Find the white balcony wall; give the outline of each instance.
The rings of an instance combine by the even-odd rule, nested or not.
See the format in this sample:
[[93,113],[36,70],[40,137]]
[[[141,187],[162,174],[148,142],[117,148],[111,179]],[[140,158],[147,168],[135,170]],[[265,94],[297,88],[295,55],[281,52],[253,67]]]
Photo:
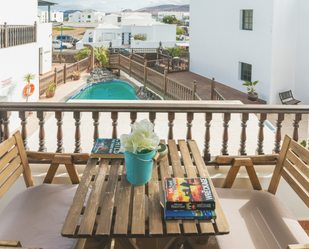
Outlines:
[[[190,53],[191,57],[190,66],[190,70],[193,72],[209,78],[215,77],[217,81],[244,92],[248,92],[242,84],[244,82],[240,80],[240,62],[248,63],[252,65],[252,81],[258,80],[257,91],[261,98],[269,102],[270,98],[271,65],[272,63],[272,32],[274,5],[274,0],[236,0],[234,1],[220,0],[215,1],[209,0],[200,1],[196,0],[192,0],[190,4]],[[253,31],[241,30],[241,9],[253,9]]]
[[37,11],[38,7],[37,0],[18,0],[14,1],[1,1],[0,4],[1,4],[0,11],[0,22],[1,26],[4,22],[6,22],[11,25],[33,25],[36,20],[37,22]]
[[41,75],[52,71],[52,23],[42,23],[38,25],[38,36],[37,45],[39,49],[42,48],[42,54],[40,58]]

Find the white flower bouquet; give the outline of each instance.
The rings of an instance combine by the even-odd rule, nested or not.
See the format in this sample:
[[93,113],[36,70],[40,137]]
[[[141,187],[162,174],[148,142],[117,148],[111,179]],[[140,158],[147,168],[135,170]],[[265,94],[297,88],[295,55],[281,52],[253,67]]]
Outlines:
[[125,134],[121,135],[120,139],[121,141],[121,146],[120,151],[124,152],[126,151],[131,152],[135,154],[145,154],[150,152],[154,150],[158,150],[160,148],[159,146],[160,140],[158,136],[154,131],[153,133],[153,124],[146,119],[142,120],[142,121],[131,124],[132,132],[129,134]]

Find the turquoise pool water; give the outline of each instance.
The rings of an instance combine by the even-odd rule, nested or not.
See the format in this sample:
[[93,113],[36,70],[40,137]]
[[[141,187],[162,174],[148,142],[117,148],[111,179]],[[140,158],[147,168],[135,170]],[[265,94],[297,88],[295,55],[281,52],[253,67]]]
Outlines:
[[88,86],[83,89],[78,93],[71,97],[70,99],[76,99],[99,100],[136,100],[138,99],[135,95],[133,86],[126,82],[117,80],[117,81],[104,82],[91,85]]

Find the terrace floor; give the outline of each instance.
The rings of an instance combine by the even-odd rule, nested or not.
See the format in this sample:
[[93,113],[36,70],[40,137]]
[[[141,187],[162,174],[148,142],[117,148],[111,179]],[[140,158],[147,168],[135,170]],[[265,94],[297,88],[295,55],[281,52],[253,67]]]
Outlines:
[[[169,77],[191,88],[193,84],[194,80],[196,80],[197,86],[197,93],[202,100],[211,100],[211,79],[210,79],[189,71],[184,71],[186,72],[179,72],[169,73],[168,76]],[[247,94],[225,85],[220,83],[216,83],[216,88],[223,97],[227,100],[240,100],[242,103],[247,104],[266,104],[266,100],[258,99],[256,102],[248,100],[247,95]]]

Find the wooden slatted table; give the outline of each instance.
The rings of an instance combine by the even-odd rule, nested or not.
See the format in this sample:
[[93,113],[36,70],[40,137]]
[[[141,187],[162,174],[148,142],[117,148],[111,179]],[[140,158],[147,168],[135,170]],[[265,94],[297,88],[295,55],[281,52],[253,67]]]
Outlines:
[[[175,140],[168,140],[169,154],[154,164],[151,180],[146,185],[137,186],[130,184],[126,178],[126,169],[123,159],[103,159],[89,158],[83,175],[62,229],[62,236],[73,238],[94,238],[100,242],[100,248],[104,248],[113,237],[125,248],[137,248],[133,238],[165,237],[169,236],[171,239],[166,248],[171,247],[176,248],[184,243],[189,248],[187,238],[193,236],[200,236],[200,242],[206,243],[209,236],[229,233],[229,226],[202,157],[194,140],[178,140],[178,146]],[[162,195],[163,177],[209,177],[216,200],[216,207],[217,219],[213,221],[183,221],[165,220],[160,202],[162,202]]]

